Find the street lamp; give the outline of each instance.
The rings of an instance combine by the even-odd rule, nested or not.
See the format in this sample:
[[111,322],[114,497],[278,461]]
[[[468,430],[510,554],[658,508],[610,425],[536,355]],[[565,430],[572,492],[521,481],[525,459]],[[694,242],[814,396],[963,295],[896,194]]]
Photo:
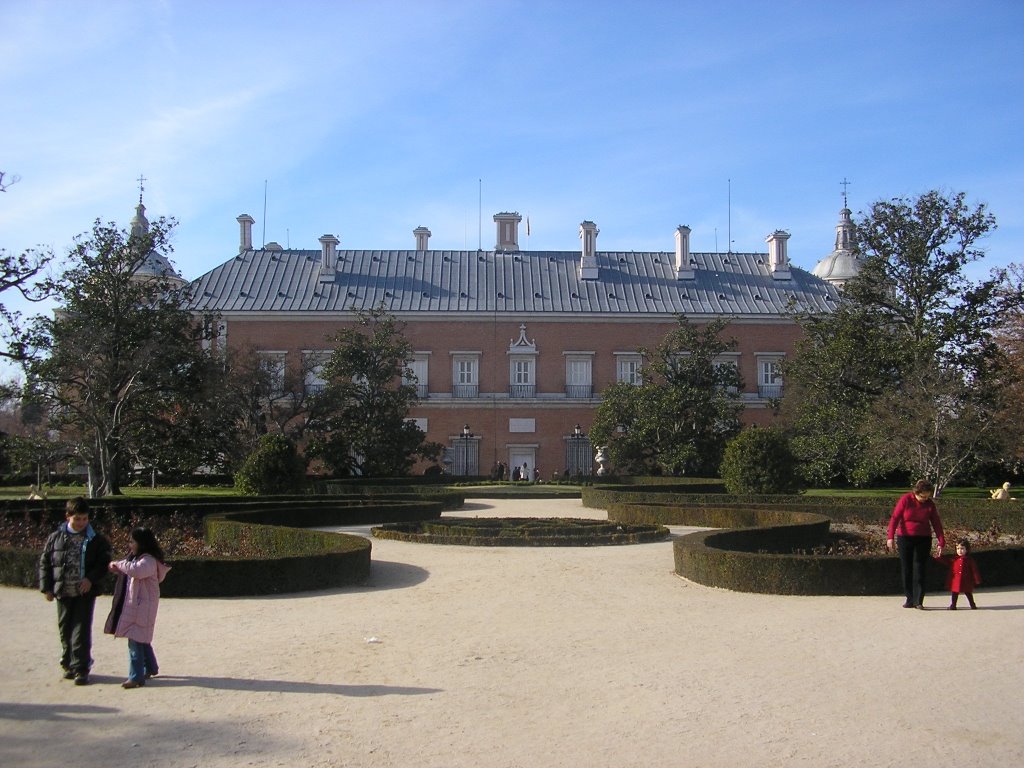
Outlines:
[[457,470],[461,464],[461,472],[456,473],[465,476],[471,475],[471,442],[474,437],[467,422],[464,426],[458,440],[459,449],[457,457],[461,460],[457,463]]
[[568,438],[568,458],[566,470],[568,476],[576,477],[582,475],[588,476],[591,474],[592,462],[590,454],[589,440],[578,422]]

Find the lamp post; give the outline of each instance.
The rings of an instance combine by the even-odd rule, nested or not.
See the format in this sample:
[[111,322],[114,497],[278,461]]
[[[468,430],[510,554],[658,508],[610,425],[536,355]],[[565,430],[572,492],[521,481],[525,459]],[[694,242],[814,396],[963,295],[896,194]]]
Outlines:
[[458,459],[456,464],[457,474],[467,476],[471,474],[471,442],[474,437],[467,422],[463,428],[461,434],[458,439]]
[[589,439],[578,422],[568,438],[568,446],[567,475],[574,476],[587,476],[591,475],[592,461],[590,455]]

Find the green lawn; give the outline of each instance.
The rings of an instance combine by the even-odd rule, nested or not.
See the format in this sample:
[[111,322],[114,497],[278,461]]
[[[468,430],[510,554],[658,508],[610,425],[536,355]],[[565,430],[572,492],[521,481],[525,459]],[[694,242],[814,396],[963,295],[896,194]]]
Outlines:
[[[123,494],[128,497],[144,498],[151,497],[185,497],[217,495],[222,496],[235,496],[239,493],[232,487],[195,487],[159,486],[155,488],[136,486],[127,486],[122,488]],[[47,498],[54,499],[63,499],[86,495],[86,489],[84,485],[79,486],[69,485],[59,485],[45,488]],[[29,486],[2,486],[0,490],[0,499],[27,499],[29,494]]]
[[[909,491],[909,488],[897,487],[889,488],[856,488],[830,489],[810,489],[805,492],[809,496],[829,496],[834,497],[867,496],[890,496],[897,497]],[[984,488],[970,487],[947,487],[942,490],[941,497],[952,498],[990,498],[989,490]]]
[[[574,496],[580,494],[581,486],[525,483],[502,483],[493,485],[483,484],[451,485],[452,489],[480,498],[486,495],[501,496],[509,495],[520,496],[534,494]],[[121,489],[125,496],[138,498],[157,497],[232,496],[239,495],[233,487],[207,486],[159,486],[155,488],[139,486],[126,486]],[[805,492],[809,496],[847,497],[852,496],[886,496],[897,497],[910,489],[899,487],[885,488],[844,488],[840,489],[824,488],[810,489]],[[941,496],[949,498],[989,498],[989,489],[973,487],[950,487],[943,490]],[[60,485],[46,489],[47,497],[63,499],[86,495],[85,486]],[[29,492],[29,486],[0,486],[0,499],[27,499]]]

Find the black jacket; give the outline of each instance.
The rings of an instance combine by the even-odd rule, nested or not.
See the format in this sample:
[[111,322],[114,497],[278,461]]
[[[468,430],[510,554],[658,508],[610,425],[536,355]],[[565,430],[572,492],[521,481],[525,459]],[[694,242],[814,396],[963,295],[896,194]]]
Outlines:
[[[63,584],[67,558],[75,551],[67,546],[68,539],[71,535],[65,522],[48,538],[39,561],[39,590],[44,593],[52,593],[59,596]],[[89,579],[93,586],[88,595],[99,594],[101,583],[107,572],[111,557],[111,546],[106,537],[95,532],[90,525],[86,532],[86,541],[84,545],[84,564],[81,577]]]

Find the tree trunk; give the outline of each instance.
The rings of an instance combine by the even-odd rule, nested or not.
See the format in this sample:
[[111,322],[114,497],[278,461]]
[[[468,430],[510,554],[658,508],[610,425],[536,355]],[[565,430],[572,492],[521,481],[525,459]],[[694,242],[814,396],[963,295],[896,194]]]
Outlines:
[[99,487],[95,489],[95,497],[115,495],[122,495],[119,483],[120,457],[120,452],[116,447],[112,447],[110,440],[101,439],[97,440],[98,454],[96,458],[98,466],[100,483]]

